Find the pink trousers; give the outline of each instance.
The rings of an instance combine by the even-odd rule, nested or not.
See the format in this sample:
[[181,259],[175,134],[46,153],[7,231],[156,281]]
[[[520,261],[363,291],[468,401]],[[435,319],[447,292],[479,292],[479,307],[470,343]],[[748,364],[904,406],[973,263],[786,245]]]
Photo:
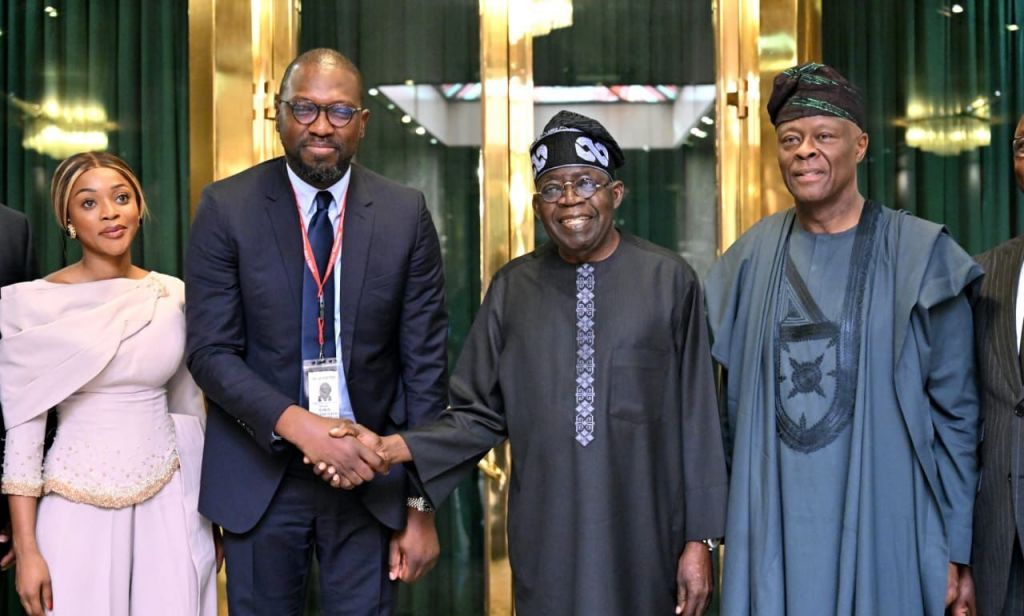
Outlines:
[[56,616],[215,616],[217,612],[214,554],[210,525],[197,512],[198,476],[196,466],[195,435],[192,425],[183,425],[175,416],[182,467],[154,497],[136,505],[119,509],[106,509],[70,501],[56,494],[44,495],[39,504],[36,530],[37,542],[49,568]]

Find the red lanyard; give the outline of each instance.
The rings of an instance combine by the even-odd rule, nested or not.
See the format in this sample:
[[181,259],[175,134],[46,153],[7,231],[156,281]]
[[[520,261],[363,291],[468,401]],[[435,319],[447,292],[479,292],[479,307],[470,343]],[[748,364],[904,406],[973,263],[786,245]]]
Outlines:
[[347,199],[347,189],[341,200],[338,222],[335,234],[334,242],[325,272],[321,278],[308,236],[308,230],[302,216],[302,207],[295,193],[296,203],[298,212],[306,264],[317,287],[318,312],[317,323],[319,347],[320,345],[319,359],[324,359],[323,351],[325,342],[324,336],[325,316],[324,287],[333,270],[343,243],[343,231]]

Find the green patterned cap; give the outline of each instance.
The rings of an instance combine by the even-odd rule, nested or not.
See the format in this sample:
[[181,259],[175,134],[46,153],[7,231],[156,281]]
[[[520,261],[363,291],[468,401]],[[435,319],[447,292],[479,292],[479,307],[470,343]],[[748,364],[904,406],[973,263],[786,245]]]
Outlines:
[[816,63],[807,63],[784,70],[774,80],[772,93],[767,105],[769,116],[774,126],[803,117],[822,115],[838,117],[849,120],[865,131],[864,105],[860,91],[836,70],[829,66]]

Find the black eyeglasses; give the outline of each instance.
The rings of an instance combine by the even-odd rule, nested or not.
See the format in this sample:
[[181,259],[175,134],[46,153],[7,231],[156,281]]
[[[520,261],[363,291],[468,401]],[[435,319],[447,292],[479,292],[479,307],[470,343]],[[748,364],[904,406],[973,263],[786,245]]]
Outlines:
[[1013,154],[1015,158],[1024,158],[1024,136],[1018,137],[1012,140],[1012,148]]
[[552,182],[544,185],[537,194],[541,196],[542,200],[549,203],[557,202],[565,193],[565,187],[571,185],[576,195],[584,199],[588,199],[594,195],[598,190],[611,184],[611,181],[601,184],[596,182],[591,178],[587,176],[583,176],[573,181],[568,181],[561,183]]
[[312,125],[318,118],[321,111],[325,112],[328,121],[334,128],[343,128],[349,124],[358,112],[362,111],[364,107],[354,107],[341,103],[334,103],[327,105],[321,105],[308,101],[293,101],[278,98],[278,102],[287,105],[296,121],[304,125]]

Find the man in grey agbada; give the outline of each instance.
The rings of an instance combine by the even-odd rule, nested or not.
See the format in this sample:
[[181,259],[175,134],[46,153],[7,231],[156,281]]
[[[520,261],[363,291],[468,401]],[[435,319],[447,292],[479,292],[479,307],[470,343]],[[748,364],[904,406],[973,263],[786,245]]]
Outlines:
[[956,599],[959,609],[969,598],[972,511],[977,480],[977,402],[969,293],[982,271],[941,227],[863,198],[857,187],[857,167],[869,148],[861,93],[833,68],[816,63],[787,69],[776,78],[767,110],[776,129],[779,167],[796,207],[763,219],[742,236],[712,269],[706,287],[715,359],[724,367],[732,461],[722,612],[730,616],[939,614]]

